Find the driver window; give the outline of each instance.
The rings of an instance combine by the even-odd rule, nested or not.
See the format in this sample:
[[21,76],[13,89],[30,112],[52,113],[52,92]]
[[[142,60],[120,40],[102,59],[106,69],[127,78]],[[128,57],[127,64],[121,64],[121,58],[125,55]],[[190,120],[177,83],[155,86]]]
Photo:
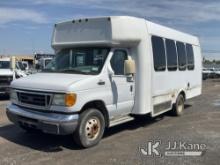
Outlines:
[[127,54],[128,53],[124,50],[116,50],[113,55],[110,62],[115,75],[124,75],[124,64],[125,60],[127,60],[128,59]]

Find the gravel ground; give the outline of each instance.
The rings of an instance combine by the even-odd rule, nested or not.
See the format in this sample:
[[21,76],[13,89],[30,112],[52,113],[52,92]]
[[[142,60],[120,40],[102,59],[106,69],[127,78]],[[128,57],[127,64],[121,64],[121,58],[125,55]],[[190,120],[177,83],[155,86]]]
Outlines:
[[[185,112],[182,117],[174,117],[168,114],[163,115],[154,119],[147,117],[138,119],[134,121],[111,128],[107,130],[103,139],[97,146],[87,149],[78,148],[74,143],[71,136],[57,136],[44,134],[40,133],[36,134],[28,134],[14,125],[8,122],[4,116],[4,108],[8,101],[1,101],[0,105],[1,109],[0,128],[0,165],[8,164],[35,165],[41,164],[44,165],[48,164],[59,165],[73,164],[76,165],[80,164],[84,165],[91,164],[124,164],[128,165],[141,164],[169,164],[173,165],[182,164],[198,164],[219,165],[220,157],[220,80],[205,80],[203,86],[203,93],[202,95],[187,102]],[[184,142],[188,144],[204,144],[205,148],[202,156],[165,156],[164,152],[170,142]],[[160,157],[145,156],[143,151],[146,151],[147,142],[152,141],[153,143],[158,140],[161,142],[160,146],[156,149],[161,153]]]
[[6,109],[6,105],[9,103],[8,99],[10,99],[6,96],[1,96],[0,99],[0,126],[4,124],[7,124],[9,122],[6,116],[5,109]]

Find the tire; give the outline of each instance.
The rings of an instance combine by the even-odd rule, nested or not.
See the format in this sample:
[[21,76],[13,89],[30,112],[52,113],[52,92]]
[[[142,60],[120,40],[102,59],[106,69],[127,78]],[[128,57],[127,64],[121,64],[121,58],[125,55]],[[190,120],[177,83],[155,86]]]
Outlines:
[[185,100],[183,95],[181,94],[179,94],[176,100],[176,102],[173,107],[173,114],[176,116],[181,116],[183,114],[184,108],[184,104]]
[[77,144],[81,147],[86,148],[91,147],[99,143],[104,133],[105,127],[105,120],[103,115],[99,110],[95,109],[86,109],[80,116],[79,123],[77,128],[75,132],[74,133],[74,139]]

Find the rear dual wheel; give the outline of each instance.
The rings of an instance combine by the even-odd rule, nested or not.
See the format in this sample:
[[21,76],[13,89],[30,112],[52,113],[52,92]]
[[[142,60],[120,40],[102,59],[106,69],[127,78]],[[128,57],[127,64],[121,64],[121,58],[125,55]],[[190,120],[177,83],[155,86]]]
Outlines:
[[183,95],[181,94],[179,94],[176,100],[176,103],[174,105],[173,110],[172,110],[174,115],[177,116],[181,116],[183,114],[184,108],[184,104],[185,100]]

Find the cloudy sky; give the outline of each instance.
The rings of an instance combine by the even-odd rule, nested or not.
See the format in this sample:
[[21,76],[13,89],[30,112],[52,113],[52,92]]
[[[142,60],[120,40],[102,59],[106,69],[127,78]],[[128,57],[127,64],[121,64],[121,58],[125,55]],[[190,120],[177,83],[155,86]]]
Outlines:
[[132,0],[80,0],[82,1],[73,0],[0,0],[0,54],[33,54],[33,52],[39,52],[52,53],[53,51],[50,46],[51,36],[54,23],[65,20],[83,17],[105,16],[114,15],[126,15],[142,17],[154,22],[155,22],[192,34],[199,36],[202,46],[203,55],[211,59],[216,58],[220,59],[220,0]]

